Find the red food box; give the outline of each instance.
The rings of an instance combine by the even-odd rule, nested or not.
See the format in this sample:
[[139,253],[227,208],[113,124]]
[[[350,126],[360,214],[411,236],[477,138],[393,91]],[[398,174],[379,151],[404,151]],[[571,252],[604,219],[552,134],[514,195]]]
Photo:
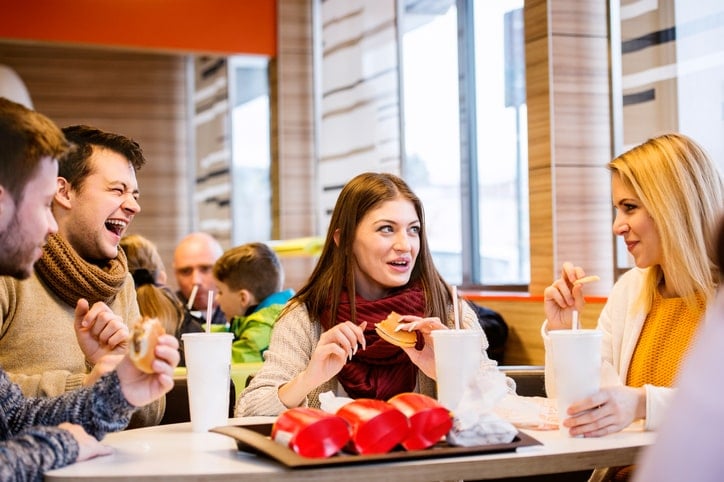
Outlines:
[[271,436],[272,440],[288,447],[299,455],[312,458],[323,458],[331,456],[339,452],[350,441],[350,428],[346,421],[340,417],[315,408],[297,407],[286,410],[279,415],[272,428]]
[[408,418],[399,410],[387,402],[381,400],[367,399],[357,399],[344,405],[337,411],[337,415],[341,417],[348,422],[351,428],[351,436],[350,449],[359,454],[379,454],[388,452],[403,441],[407,437],[410,428]]
[[416,450],[425,449],[435,444],[451,430],[453,421],[450,411],[438,403],[438,401],[426,395],[417,393],[403,393],[390,398],[389,403],[399,410],[408,418],[410,425],[410,430],[407,437],[401,442],[403,447],[408,450]]

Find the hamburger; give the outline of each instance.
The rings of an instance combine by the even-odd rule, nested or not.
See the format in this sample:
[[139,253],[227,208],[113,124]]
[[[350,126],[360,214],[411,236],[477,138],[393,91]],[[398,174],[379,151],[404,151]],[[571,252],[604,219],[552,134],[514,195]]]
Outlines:
[[377,323],[375,329],[379,336],[386,341],[394,345],[405,348],[415,347],[417,340],[417,335],[415,331],[395,331],[395,330],[399,323],[400,315],[393,311],[389,314],[387,318]]
[[152,363],[155,358],[155,348],[158,343],[158,339],[161,335],[165,334],[165,330],[157,318],[143,317],[132,327],[129,356],[131,360],[138,369],[146,373],[153,373]]

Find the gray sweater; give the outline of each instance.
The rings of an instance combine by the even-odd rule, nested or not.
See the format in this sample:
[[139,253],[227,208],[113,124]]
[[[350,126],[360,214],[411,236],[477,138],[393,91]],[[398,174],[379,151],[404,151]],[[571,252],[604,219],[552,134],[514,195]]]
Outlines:
[[42,481],[44,472],[76,462],[79,452],[79,446],[70,432],[57,427],[62,421],[82,425],[89,434],[100,440],[107,432],[121,430],[127,426],[134,409],[126,400],[121,391],[119,380],[115,371],[105,375],[93,386],[83,388],[52,398],[25,398],[19,387],[10,381],[6,373],[0,369],[0,481]]

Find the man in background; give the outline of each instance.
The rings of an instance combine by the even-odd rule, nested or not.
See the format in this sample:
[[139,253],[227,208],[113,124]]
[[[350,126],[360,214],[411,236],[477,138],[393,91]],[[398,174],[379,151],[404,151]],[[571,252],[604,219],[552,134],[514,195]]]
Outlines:
[[[184,237],[178,244],[174,252],[173,265],[177,283],[179,289],[178,294],[193,318],[205,326],[210,291],[216,292],[216,287],[213,275],[213,267],[218,258],[223,254],[223,249],[217,240],[207,233],[201,232],[194,232]],[[227,320],[223,313],[212,298],[211,302],[213,310],[211,324],[216,325],[226,326]]]

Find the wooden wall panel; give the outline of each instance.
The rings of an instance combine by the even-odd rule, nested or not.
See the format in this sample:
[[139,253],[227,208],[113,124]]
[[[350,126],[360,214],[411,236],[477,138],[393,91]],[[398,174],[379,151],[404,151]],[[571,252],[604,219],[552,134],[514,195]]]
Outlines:
[[326,232],[331,213],[342,186],[355,175],[367,171],[379,171],[400,174],[401,160],[399,70],[396,2],[370,2],[362,0],[327,0],[320,3],[321,35],[319,95],[320,99],[318,185],[318,231]]
[[138,141],[145,153],[147,163],[137,174],[141,194],[140,201],[142,211],[131,224],[129,232],[142,234],[155,241],[169,270],[175,243],[189,228],[189,206],[187,140],[187,123],[185,75],[186,56],[35,44],[15,43],[0,41],[0,64],[8,65],[18,73],[28,87],[35,109],[45,114],[60,126],[82,123],[125,135]]
[[[316,157],[314,126],[314,81],[313,38],[314,12],[311,0],[279,0],[277,4],[278,26],[278,54],[272,69],[272,90],[276,92],[272,97],[272,135],[274,148],[272,168],[275,198],[273,202],[274,223],[273,236],[277,239],[289,239],[316,235]],[[305,282],[317,261],[314,257],[281,258],[286,274],[286,285],[297,289]]]
[[192,230],[200,230],[208,233],[218,240],[224,249],[231,247],[232,220],[231,215],[231,183],[230,170],[231,162],[230,115],[227,61],[225,57],[215,56],[194,57],[193,80],[194,92],[192,125],[195,130],[194,141],[194,209]]
[[525,3],[526,35],[526,75],[528,95],[530,204],[531,222],[531,273],[530,294],[539,295],[558,274],[563,261],[571,261],[603,279],[589,290],[591,294],[606,295],[613,284],[613,237],[611,233],[610,178],[605,166],[611,157],[608,63],[607,14],[604,2],[568,0],[536,0]]

